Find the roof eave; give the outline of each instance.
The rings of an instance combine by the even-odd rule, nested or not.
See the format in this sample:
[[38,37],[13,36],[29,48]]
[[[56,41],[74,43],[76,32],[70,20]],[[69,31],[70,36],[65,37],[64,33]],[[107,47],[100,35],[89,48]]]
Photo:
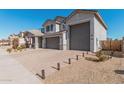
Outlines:
[[102,24],[107,31],[108,27],[105,23],[102,18],[97,11],[95,14],[99,20],[99,22],[100,20]]

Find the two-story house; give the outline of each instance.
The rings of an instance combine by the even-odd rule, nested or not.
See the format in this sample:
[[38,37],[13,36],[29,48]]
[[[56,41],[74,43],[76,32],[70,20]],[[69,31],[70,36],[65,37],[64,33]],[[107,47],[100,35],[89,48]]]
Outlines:
[[95,52],[99,50],[100,48],[100,41],[102,40],[106,40],[107,38],[107,31],[106,33],[107,27],[102,18],[98,12],[99,11],[93,10],[74,10],[69,16],[65,17],[58,16],[53,20],[46,20],[43,25],[44,29],[44,35],[42,37],[42,47],[45,48],[55,49],[68,50],[77,50],[90,51]]
[[64,43],[65,43],[67,42],[63,40],[66,40],[66,35],[65,37],[66,33],[66,30],[65,17],[58,16],[53,20],[48,20],[43,24],[44,30],[44,34],[42,44],[43,48],[47,48],[58,49],[66,49],[66,43],[64,47]]

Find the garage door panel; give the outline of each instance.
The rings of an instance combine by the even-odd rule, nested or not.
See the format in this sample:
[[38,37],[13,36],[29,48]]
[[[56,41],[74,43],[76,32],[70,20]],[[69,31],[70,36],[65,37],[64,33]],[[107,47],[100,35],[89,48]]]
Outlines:
[[84,50],[89,51],[90,49],[90,23],[88,22],[84,23],[71,26],[70,29],[70,49],[73,50]]
[[47,38],[46,41],[46,48],[53,49],[59,49],[59,37],[49,37],[51,38]]

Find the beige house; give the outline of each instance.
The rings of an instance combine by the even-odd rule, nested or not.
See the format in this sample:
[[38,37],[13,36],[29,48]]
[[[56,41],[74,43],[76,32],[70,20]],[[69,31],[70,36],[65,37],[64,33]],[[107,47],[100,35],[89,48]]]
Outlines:
[[29,48],[42,48],[42,37],[44,34],[39,30],[27,30],[22,33],[24,33],[24,37],[27,45]]
[[14,34],[13,34],[8,37],[10,42],[10,47],[13,47],[13,40],[15,39],[19,39],[19,36]]
[[10,41],[8,40],[2,39],[4,40],[0,40],[0,46],[6,46],[10,45]]
[[42,48],[42,38],[43,32],[42,34],[40,30],[25,30],[27,31],[20,32],[20,33],[16,35],[14,34],[9,36],[10,44],[11,48],[13,45],[13,41],[14,39],[18,39],[18,44],[19,46],[24,45],[26,45],[27,48]]

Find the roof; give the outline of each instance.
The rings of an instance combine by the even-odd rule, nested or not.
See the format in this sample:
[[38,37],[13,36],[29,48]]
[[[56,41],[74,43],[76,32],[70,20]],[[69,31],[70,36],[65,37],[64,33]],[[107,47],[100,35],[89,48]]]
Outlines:
[[9,42],[9,40],[2,39],[1,41],[0,39],[0,42]]
[[29,30],[29,32],[35,36],[40,36],[45,35],[39,30]]
[[43,27],[47,22],[54,22],[54,20],[49,19],[47,20],[43,23]]
[[44,22],[43,26],[49,21],[56,21],[57,19],[58,18],[63,19],[67,21],[69,19],[74,15],[78,13],[92,14],[95,15],[95,16],[98,20],[103,26],[106,30],[108,27],[107,26],[98,12],[98,10],[84,10],[78,9],[74,11],[68,16],[66,17],[61,16],[57,16],[54,20],[49,19]]
[[55,16],[57,17],[53,20],[56,21],[63,22],[66,18],[67,17],[59,16]]
[[95,16],[98,20],[103,26],[106,30],[108,27],[107,26],[100,15],[97,10],[82,10],[78,9],[74,11],[65,19],[68,20],[69,19],[74,15],[78,13],[93,14],[95,15]]
[[59,22],[63,22],[63,19],[64,21],[66,17],[60,16],[56,16],[55,19],[51,20],[53,19],[49,19],[47,20],[43,23],[43,27],[47,22],[55,22],[55,23]]

